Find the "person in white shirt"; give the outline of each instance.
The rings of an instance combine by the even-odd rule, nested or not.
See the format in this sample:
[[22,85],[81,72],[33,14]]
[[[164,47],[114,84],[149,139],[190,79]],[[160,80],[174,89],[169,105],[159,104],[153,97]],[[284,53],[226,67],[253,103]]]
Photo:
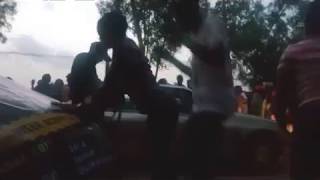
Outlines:
[[232,70],[230,60],[226,31],[222,22],[218,18],[208,14],[202,14],[199,4],[199,0],[175,0],[173,4],[175,11],[175,18],[180,28],[180,32],[184,34],[183,43],[193,54],[192,63],[191,61],[192,69],[193,105],[193,114],[187,124],[186,144],[185,148],[188,171],[193,179],[209,179],[209,159],[214,158],[213,163],[218,166],[218,158],[223,136],[223,123],[227,118],[233,114],[235,107],[235,101],[233,83]]

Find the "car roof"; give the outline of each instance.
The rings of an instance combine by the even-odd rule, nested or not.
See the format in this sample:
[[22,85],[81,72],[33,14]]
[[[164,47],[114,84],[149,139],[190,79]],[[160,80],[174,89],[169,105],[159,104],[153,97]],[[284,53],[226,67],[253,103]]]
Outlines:
[[161,88],[177,89],[184,90],[191,92],[192,92],[192,90],[188,88],[183,86],[179,86],[167,84],[162,84],[158,86]]
[[27,111],[42,112],[46,111],[52,107],[51,103],[55,100],[20,85],[16,83],[12,80],[10,80],[1,76],[0,77],[0,105],[21,110]]

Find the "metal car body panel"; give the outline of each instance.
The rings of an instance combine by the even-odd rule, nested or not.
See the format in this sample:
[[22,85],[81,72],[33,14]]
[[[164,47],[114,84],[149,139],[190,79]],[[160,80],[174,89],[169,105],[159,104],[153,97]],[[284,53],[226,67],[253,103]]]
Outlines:
[[86,178],[92,175],[101,168],[110,163],[112,159],[110,145],[108,142],[105,134],[99,126],[93,123],[83,125],[77,116],[58,112],[59,108],[52,105],[52,103],[57,101],[21,86],[10,80],[0,77],[0,180],[20,180],[24,178],[35,180],[61,180]]

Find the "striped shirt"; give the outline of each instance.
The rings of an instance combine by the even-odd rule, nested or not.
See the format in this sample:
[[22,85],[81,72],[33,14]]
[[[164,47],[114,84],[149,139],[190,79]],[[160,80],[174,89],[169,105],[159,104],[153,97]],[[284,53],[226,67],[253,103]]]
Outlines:
[[286,87],[287,91],[291,94],[296,107],[300,107],[311,102],[320,101],[320,37],[315,39],[307,39],[296,44],[291,45],[287,48],[283,54],[278,67],[278,72],[283,73],[287,76],[290,81],[288,82],[282,82]]

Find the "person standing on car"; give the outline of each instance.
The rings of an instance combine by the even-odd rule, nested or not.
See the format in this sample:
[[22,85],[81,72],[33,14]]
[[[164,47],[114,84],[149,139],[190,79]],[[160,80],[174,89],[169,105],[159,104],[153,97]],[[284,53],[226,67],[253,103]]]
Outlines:
[[126,93],[134,103],[140,112],[148,115],[147,125],[150,133],[152,148],[152,173],[153,179],[169,179],[174,176],[171,174],[169,156],[171,144],[174,139],[177,120],[178,118],[178,109],[176,100],[172,97],[170,97],[158,90],[158,86],[154,77],[147,59],[133,40],[129,39],[126,35],[128,25],[125,17],[119,12],[114,11],[104,15],[98,22],[98,32],[101,41],[107,49],[113,49],[112,63],[108,75],[104,81],[102,88],[100,88],[97,94],[93,97],[91,105],[93,111],[99,113],[103,112],[107,108],[113,108],[119,104]]
[[320,177],[320,120],[320,82],[320,25],[319,21],[320,15],[320,0],[316,0],[311,2],[307,11],[305,19],[305,32],[306,38],[298,43],[289,46],[284,52],[278,65],[276,95],[276,118],[281,128],[286,130],[287,124],[286,116],[289,109],[289,111],[293,118],[293,124],[294,128],[291,158],[291,174],[292,178],[298,180],[304,179],[312,180]]
[[202,14],[200,9],[199,0],[177,0],[173,3],[175,11],[175,18],[180,27],[181,32],[184,34],[183,43],[186,47],[190,49],[193,54],[192,62],[193,102],[193,114],[188,123],[186,129],[187,133],[186,138],[186,154],[187,164],[191,173],[192,179],[209,179],[209,169],[212,156],[215,166],[218,166],[218,161],[219,151],[222,145],[223,133],[223,123],[227,118],[233,114],[235,102],[234,93],[232,71],[227,43],[226,31],[223,24],[220,20],[213,16],[208,14]]
[[98,77],[96,70],[96,65],[105,59],[109,63],[110,59],[107,54],[107,51],[105,51],[105,48],[102,43],[96,42],[91,44],[90,51],[87,53],[81,53],[76,56],[73,63],[72,67],[71,72],[67,77],[68,84],[70,89],[69,95],[71,100],[73,104],[77,104],[82,103],[90,98],[90,96],[94,94],[102,85],[101,81]]

